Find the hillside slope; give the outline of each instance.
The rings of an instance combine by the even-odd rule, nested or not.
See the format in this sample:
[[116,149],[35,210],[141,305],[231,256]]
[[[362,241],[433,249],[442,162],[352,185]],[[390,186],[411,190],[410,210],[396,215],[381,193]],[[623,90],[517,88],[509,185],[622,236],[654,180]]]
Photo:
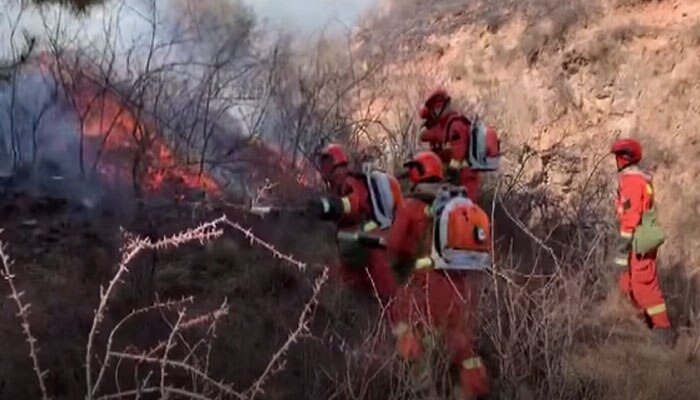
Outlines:
[[[692,186],[700,171],[695,158],[700,149],[696,131],[700,116],[700,5],[697,1],[655,2],[617,0],[616,4],[571,3],[561,6],[552,1],[547,11],[515,7],[498,14],[488,10],[478,14],[465,1],[461,11],[456,1],[449,1],[449,13],[440,15],[437,11],[414,14],[425,16],[426,34],[416,28],[422,25],[410,19],[394,27],[379,19],[380,30],[374,31],[371,25],[359,35],[360,49],[371,49],[392,38],[381,33],[385,31],[403,32],[388,49],[397,49],[389,57],[385,70],[392,79],[387,96],[397,98],[411,90],[417,107],[421,95],[436,86],[445,86],[466,109],[479,112],[489,122],[498,127],[506,142],[507,174],[521,169],[523,152],[533,151],[539,154],[523,167],[552,192],[563,199],[572,199],[572,189],[597,171],[595,167],[605,155],[612,139],[617,136],[637,136],[645,145],[646,163],[656,177],[659,212],[671,236],[663,255],[668,263],[682,263],[694,270],[700,259],[700,250],[695,249],[696,233],[700,224],[700,194]],[[610,180],[613,166],[611,162],[599,166]],[[472,22],[465,15],[492,16]],[[390,112],[383,117],[389,121],[397,116]],[[519,3],[545,4],[545,0]]]
[[[541,260],[540,253],[569,260],[566,268],[590,270],[586,274],[565,276],[593,280],[581,283],[592,308],[584,311],[587,321],[573,328],[583,331],[592,326],[602,330],[602,340],[592,340],[585,334],[575,339],[555,363],[565,371],[553,378],[576,382],[556,389],[533,389],[539,395],[560,398],[694,398],[690,376],[697,373],[698,276],[700,217],[700,191],[694,185],[700,172],[697,126],[700,121],[700,2],[689,0],[670,1],[614,0],[561,2],[545,0],[477,2],[450,0],[436,3],[384,1],[385,14],[371,16],[356,37],[356,51],[366,57],[381,57],[384,66],[379,98],[369,106],[385,111],[377,129],[370,135],[396,153],[396,136],[409,135],[415,140],[415,112],[425,94],[439,85],[448,89],[457,103],[471,114],[477,113],[499,129],[505,143],[506,164],[497,176],[491,176],[483,203],[497,197],[505,200],[495,206],[496,227],[506,268],[547,271],[561,264]],[[673,353],[645,345],[639,334],[644,331],[607,277],[607,240],[616,229],[612,211],[615,166],[607,153],[614,137],[640,138],[645,148],[645,167],[654,174],[660,219],[669,236],[660,253],[660,274],[672,317],[682,337]],[[545,373],[532,363],[519,379],[552,385],[549,365]],[[567,287],[575,282],[563,283],[558,294],[573,303],[581,300]],[[505,391],[513,398],[532,398],[527,395],[512,388]],[[534,346],[539,350],[549,339],[537,337]],[[567,256],[573,252],[587,253],[579,259]],[[543,361],[529,352],[530,362]],[[592,387],[607,388],[592,394]],[[507,216],[499,208],[511,208]],[[535,323],[551,323],[547,318]]]

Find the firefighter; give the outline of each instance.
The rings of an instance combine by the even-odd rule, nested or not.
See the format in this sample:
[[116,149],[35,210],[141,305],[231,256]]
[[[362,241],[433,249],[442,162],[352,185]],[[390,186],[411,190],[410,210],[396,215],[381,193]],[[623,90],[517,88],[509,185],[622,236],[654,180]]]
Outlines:
[[479,120],[472,121],[451,108],[451,98],[445,90],[440,89],[433,92],[427,99],[419,111],[419,117],[423,120],[423,130],[420,135],[420,140],[429,144],[431,150],[438,154],[443,162],[447,179],[453,182],[458,182],[466,188],[469,197],[474,201],[479,197],[480,179],[479,173],[483,171],[495,171],[498,167],[500,156],[500,144],[495,130],[486,126]]
[[638,254],[633,244],[645,230],[640,228],[654,206],[654,194],[651,176],[640,169],[638,165],[642,158],[642,149],[640,144],[632,139],[620,139],[613,143],[611,153],[615,156],[618,172],[618,187],[616,203],[616,211],[619,224],[619,233],[614,261],[614,269],[620,273],[619,284],[623,293],[627,295],[643,317],[647,324],[651,328],[655,342],[672,344],[676,337],[671,328],[664,298],[658,281],[656,260],[657,256],[656,247],[663,241],[658,241],[645,254]]
[[443,167],[440,158],[432,151],[423,151],[404,164],[413,187],[398,210],[387,240],[387,249],[392,268],[401,287],[390,310],[392,332],[396,338],[396,350],[401,357],[418,367],[423,351],[422,339],[429,330],[440,333],[451,356],[452,364],[458,375],[459,389],[454,392],[459,396],[485,397],[490,392],[487,371],[475,349],[478,302],[485,269],[490,267],[490,238],[488,218],[485,212],[469,199],[461,186],[449,185],[444,181]]
[[401,189],[398,181],[394,177],[363,165],[362,171],[350,171],[348,155],[343,147],[337,144],[330,144],[322,149],[318,158],[320,172],[329,189],[329,195],[309,201],[307,207],[310,213],[323,220],[337,222],[337,241],[340,259],[340,267],[334,270],[335,277],[350,285],[363,287],[373,293],[376,289],[376,294],[384,305],[394,296],[397,286],[392,272],[388,266],[385,249],[365,246],[358,239],[358,235],[366,235],[379,238],[384,237],[393,218],[393,212],[402,199]]

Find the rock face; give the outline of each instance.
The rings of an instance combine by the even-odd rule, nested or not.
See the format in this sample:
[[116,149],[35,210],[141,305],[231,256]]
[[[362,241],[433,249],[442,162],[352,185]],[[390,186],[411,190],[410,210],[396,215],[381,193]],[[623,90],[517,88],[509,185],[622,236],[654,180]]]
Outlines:
[[[627,1],[616,0],[556,2],[543,0],[513,3],[494,1],[485,3],[451,1],[441,9],[423,4],[414,7],[422,12],[411,13],[410,5],[395,8],[363,44],[370,45],[379,40],[392,43],[385,72],[395,78],[387,93],[398,98],[408,91],[422,93],[436,85],[445,85],[466,109],[477,111],[500,130],[506,142],[508,166],[504,174],[519,174],[536,188],[546,188],[555,201],[582,202],[581,187],[595,183],[606,196],[612,194],[612,163],[603,161],[612,139],[619,135],[639,138],[645,147],[645,165],[655,176],[659,215],[670,236],[662,255],[667,265],[683,263],[688,269],[700,262],[695,238],[700,231],[700,189],[695,188],[694,181],[699,174],[697,128],[700,123],[700,3],[693,1]],[[610,198],[601,195],[599,207],[609,207]],[[413,15],[407,20],[392,16],[392,12]],[[389,123],[398,118],[389,112],[385,117]]]

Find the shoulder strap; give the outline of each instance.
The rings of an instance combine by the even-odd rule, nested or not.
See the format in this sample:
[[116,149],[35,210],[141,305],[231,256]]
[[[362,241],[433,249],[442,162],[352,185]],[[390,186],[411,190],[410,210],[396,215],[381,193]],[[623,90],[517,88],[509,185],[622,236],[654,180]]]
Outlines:
[[365,163],[362,167],[362,172],[367,189],[369,193],[369,199],[371,204],[373,218],[382,229],[389,227],[393,221],[394,213],[393,205],[394,205],[393,193],[388,175],[383,171],[376,169],[369,163]]
[[469,134],[470,136],[470,150],[471,156],[478,160],[480,156],[479,152],[482,146],[485,146],[486,144],[480,141],[485,140],[487,132],[487,127],[481,119],[477,117],[471,125]]
[[[642,170],[635,166],[633,166],[624,170],[620,172],[620,178],[627,176],[631,176],[635,175],[641,177],[644,181],[644,189],[643,196],[644,206],[643,206],[645,210],[651,210],[654,206],[654,198],[653,177],[648,173]],[[618,179],[618,190],[621,183]]]
[[451,138],[450,137],[452,125],[455,122],[460,121],[464,123],[465,125],[470,126],[472,123],[472,121],[462,114],[456,114],[448,118],[445,129],[445,135],[444,139],[446,143],[450,142]]

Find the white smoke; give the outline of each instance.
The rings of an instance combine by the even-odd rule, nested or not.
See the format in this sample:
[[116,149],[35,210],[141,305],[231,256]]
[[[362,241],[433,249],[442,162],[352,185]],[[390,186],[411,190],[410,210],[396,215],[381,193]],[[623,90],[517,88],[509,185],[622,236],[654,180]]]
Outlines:
[[[50,60],[59,55],[71,73],[82,68],[94,69],[118,94],[121,89],[127,98],[135,92],[139,93],[140,108],[163,122],[163,134],[175,136],[184,131],[208,130],[200,135],[191,135],[188,139],[195,152],[204,151],[195,147],[204,143],[204,137],[212,133],[238,134],[241,130],[236,120],[228,115],[238,104],[230,99],[243,98],[256,85],[255,66],[264,51],[251,46],[253,22],[251,13],[238,1],[199,0],[195,2],[184,0],[121,0],[108,2],[91,10],[88,15],[78,16],[58,6],[22,8],[21,2],[6,2],[5,23],[0,23],[0,43],[8,44],[0,49],[0,57],[6,60],[16,59],[25,46],[27,36],[36,40],[35,53],[45,53]],[[6,176],[18,170],[33,172],[33,183],[45,187],[59,177],[63,186],[68,188],[67,182],[78,182],[85,192],[93,192],[87,181],[94,178],[80,173],[79,119],[67,100],[58,82],[35,68],[16,68],[0,87],[0,173]],[[83,145],[83,165],[91,165],[97,149]],[[209,91],[205,100],[201,93],[205,86]],[[226,129],[211,127],[226,122]],[[80,60],[81,65],[73,66],[72,60]],[[206,109],[202,110],[201,103],[206,100]],[[222,150],[220,145],[212,150]]]
[[357,25],[363,14],[377,5],[379,0],[304,0],[303,5],[299,2],[284,0],[246,0],[245,2],[262,18],[268,20],[270,24],[277,28],[295,32],[304,35],[312,35],[324,31],[345,31]]
[[[279,39],[267,26],[261,26],[244,1],[258,12],[274,19],[284,14],[295,19],[295,25],[307,27],[306,32],[327,26],[329,18],[339,18],[350,25],[374,0],[341,3],[315,0],[318,6],[294,4],[295,13],[288,14],[281,2],[246,0],[110,0],[83,15],[76,15],[59,6],[28,7],[22,2],[5,0],[5,10],[0,28],[0,59],[9,60],[17,57],[26,46],[26,38],[32,37],[36,42],[34,54],[44,53],[67,60],[81,60],[77,68],[67,61],[67,67],[97,71],[103,81],[127,100],[136,91],[140,108],[159,121],[159,133],[172,143],[187,143],[186,156],[202,156],[216,164],[229,155],[231,148],[253,129],[267,133],[283,126],[274,110],[263,111],[269,99],[271,81],[268,76]],[[94,193],[92,179],[81,174],[77,155],[81,150],[78,119],[63,95],[59,83],[33,69],[12,69],[15,75],[0,86],[0,173],[7,175],[20,166],[30,165],[35,176],[40,176],[43,185],[54,176],[61,176],[63,188],[69,188],[68,181],[74,181],[87,192]],[[89,165],[97,150],[82,146],[84,161]]]

